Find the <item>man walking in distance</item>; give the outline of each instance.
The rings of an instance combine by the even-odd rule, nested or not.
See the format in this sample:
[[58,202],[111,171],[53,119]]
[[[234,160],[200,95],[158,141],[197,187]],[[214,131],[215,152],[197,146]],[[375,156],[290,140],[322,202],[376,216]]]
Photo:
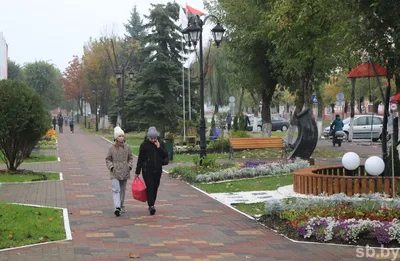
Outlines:
[[135,172],[136,176],[140,175],[141,170],[146,185],[147,201],[149,208],[150,215],[154,215],[156,211],[155,207],[154,207],[160,182],[162,171],[162,167],[164,160],[168,158],[168,154],[165,149],[164,144],[158,137],[158,133],[155,127],[150,127],[144,142],[140,146],[139,155],[138,157],[136,170]]

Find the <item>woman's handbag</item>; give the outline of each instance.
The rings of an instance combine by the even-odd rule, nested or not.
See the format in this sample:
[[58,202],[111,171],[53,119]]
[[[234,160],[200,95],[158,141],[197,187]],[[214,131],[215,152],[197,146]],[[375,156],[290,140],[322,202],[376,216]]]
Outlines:
[[132,184],[132,192],[133,198],[137,200],[142,202],[146,202],[147,201],[146,186],[144,182],[138,177],[135,177]]

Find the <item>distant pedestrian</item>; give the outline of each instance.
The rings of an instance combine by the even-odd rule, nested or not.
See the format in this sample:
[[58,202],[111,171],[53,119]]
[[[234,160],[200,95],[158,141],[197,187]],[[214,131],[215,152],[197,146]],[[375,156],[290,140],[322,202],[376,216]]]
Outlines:
[[55,129],[56,131],[57,120],[56,116],[55,115],[52,121],[54,131]]
[[112,189],[113,201],[115,210],[114,213],[116,216],[120,216],[120,214],[125,212],[125,208],[124,203],[126,188],[127,181],[130,177],[130,171],[132,170],[133,162],[133,158],[130,146],[125,143],[125,135],[123,130],[118,126],[114,128],[114,143],[109,149],[106,159],[106,163],[107,167],[110,171],[110,177],[112,185]]
[[232,119],[232,117],[230,113],[229,112],[226,119],[228,131],[231,129]]
[[163,142],[159,139],[157,131],[155,127],[150,127],[148,130],[147,136],[144,141],[140,146],[136,169],[135,173],[136,177],[142,172],[144,181],[146,185],[147,201],[149,208],[150,215],[154,215],[156,211],[155,207],[154,207],[156,199],[162,173],[162,166],[164,162],[168,157],[168,154],[166,150]]
[[63,123],[64,123],[62,115],[60,114],[58,118],[58,122],[59,130],[60,133],[63,133]]
[[71,133],[74,133],[74,118],[71,116],[69,120],[68,119],[70,128]]
[[[68,120],[69,120],[67,116],[68,115],[64,116],[65,126],[69,125],[68,124]],[[72,116],[71,115],[71,117],[72,117]]]

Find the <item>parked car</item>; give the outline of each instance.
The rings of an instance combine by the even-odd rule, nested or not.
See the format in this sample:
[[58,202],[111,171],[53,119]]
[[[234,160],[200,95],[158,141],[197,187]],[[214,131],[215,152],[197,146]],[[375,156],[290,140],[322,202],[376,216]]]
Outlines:
[[[286,119],[282,117],[278,116],[273,116],[271,117],[272,125],[272,131],[276,131],[279,130],[285,132],[287,131],[290,125],[290,122]],[[257,126],[258,124],[257,131],[261,131],[262,129],[262,118],[260,117],[258,117]],[[248,126],[248,130],[252,131],[253,129],[253,122],[254,121],[250,120],[251,124],[252,125]]]
[[[382,139],[383,117],[378,115],[354,115],[353,139],[371,139],[371,133],[372,135],[372,140],[375,142]],[[346,140],[350,130],[350,117],[343,120],[344,125],[343,130],[346,135]],[[330,126],[324,129],[324,136],[329,137]]]

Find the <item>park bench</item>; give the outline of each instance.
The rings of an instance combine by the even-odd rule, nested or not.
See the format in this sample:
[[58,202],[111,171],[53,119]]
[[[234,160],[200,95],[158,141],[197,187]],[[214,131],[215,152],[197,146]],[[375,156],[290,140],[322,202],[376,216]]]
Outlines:
[[233,159],[233,154],[235,149],[264,149],[275,148],[280,149],[282,150],[282,154],[281,156],[283,157],[286,147],[284,141],[282,137],[266,137],[262,138],[231,138],[229,139],[230,145],[230,158]]

